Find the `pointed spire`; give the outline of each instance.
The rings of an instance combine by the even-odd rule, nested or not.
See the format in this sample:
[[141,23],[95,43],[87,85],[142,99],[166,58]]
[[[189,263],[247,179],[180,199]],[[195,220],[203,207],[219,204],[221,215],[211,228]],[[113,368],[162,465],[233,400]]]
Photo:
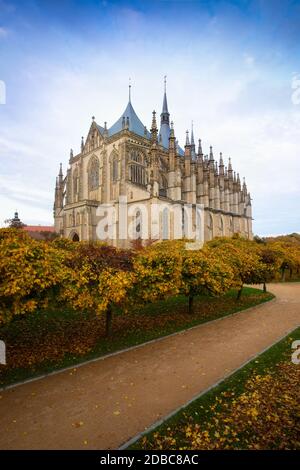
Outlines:
[[189,136],[189,132],[187,129],[186,134],[186,141],[185,146],[189,146],[190,145]]
[[154,110],[152,113],[152,125],[150,130],[151,132],[151,140],[153,141],[157,141],[157,134],[158,132],[156,120],[156,113]]
[[82,135],[81,140],[81,152],[83,152],[84,148],[84,138]]
[[174,124],[172,120],[171,122],[170,137],[173,138],[175,137],[174,130]]
[[233,171],[232,166],[231,159],[229,156],[228,169],[228,176],[232,181],[233,179]]
[[191,145],[194,146],[195,146],[194,137],[193,124],[193,120],[191,123]]
[[201,157],[199,156],[203,157],[202,145],[201,140],[202,139],[198,139],[198,156]]
[[73,157],[73,150],[71,147],[70,152],[70,159],[74,158]]
[[108,136],[107,122],[105,120],[104,125],[104,136]]
[[196,155],[195,146],[194,135],[193,126],[193,122],[192,120],[191,127],[191,155],[193,160],[196,160]]
[[173,120],[171,123],[171,126],[169,138],[169,169],[170,171],[174,171],[175,167],[176,149],[176,145],[174,129]]
[[220,156],[219,165],[221,168],[223,166],[224,167],[223,157],[222,152],[220,152]]
[[238,172],[237,175],[237,185],[239,192],[241,189],[241,185],[240,176]]
[[163,104],[161,116],[161,125],[164,124],[170,125],[169,124],[169,117],[170,115],[168,111],[167,99],[166,88],[166,74],[164,77],[164,91]]
[[220,176],[224,176],[224,165],[222,152],[220,152],[219,167],[219,172]]
[[62,163],[60,163],[60,167],[59,172],[57,179],[58,183],[61,184],[63,180],[63,174],[62,167]]

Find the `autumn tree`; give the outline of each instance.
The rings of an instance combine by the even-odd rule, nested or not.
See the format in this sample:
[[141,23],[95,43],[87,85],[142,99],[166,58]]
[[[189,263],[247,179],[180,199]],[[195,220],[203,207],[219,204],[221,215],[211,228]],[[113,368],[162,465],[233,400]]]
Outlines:
[[65,276],[65,272],[63,267],[64,259],[64,253],[54,248],[48,243],[34,240],[28,236],[25,232],[18,229],[0,229],[0,323],[5,323],[20,315],[34,312],[40,308],[45,308],[49,303],[53,304],[56,300],[58,291],[64,280]]
[[181,265],[182,261],[181,254],[182,243],[166,241],[148,247],[138,252],[134,260],[134,271],[136,275],[136,282],[134,290],[134,298],[136,303],[141,304],[163,299],[178,294],[180,288],[181,278]]
[[66,263],[68,270],[68,280],[62,291],[62,298],[69,302],[74,309],[90,311],[100,315],[104,314],[106,319],[106,333],[108,337],[111,334],[113,310],[114,307],[124,307],[129,299],[129,292],[135,277],[133,271],[132,252],[115,248],[101,243],[89,243],[81,242],[76,245],[76,251],[70,250]]
[[225,294],[227,290],[231,288],[233,284],[233,271],[228,263],[224,261],[219,257],[210,249],[203,249],[201,250],[184,250],[182,257],[181,288],[181,292],[188,298],[189,313],[193,313],[195,295],[206,294],[214,296]]

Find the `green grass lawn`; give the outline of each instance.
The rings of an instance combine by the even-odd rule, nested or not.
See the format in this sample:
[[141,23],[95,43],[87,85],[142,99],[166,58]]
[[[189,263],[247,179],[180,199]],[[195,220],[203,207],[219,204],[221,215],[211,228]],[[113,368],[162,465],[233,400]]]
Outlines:
[[109,338],[105,338],[105,327],[104,318],[87,313],[68,311],[45,311],[21,317],[9,324],[0,328],[0,338],[6,342],[7,352],[7,366],[0,365],[0,387],[15,383],[92,359],[180,331],[208,321],[217,319],[259,304],[274,298],[272,294],[256,289],[245,287],[241,299],[237,302],[235,289],[220,297],[198,296],[195,300],[194,314],[189,314],[187,310],[187,298],[179,296],[160,301],[126,313],[115,312],[113,323],[113,335]]
[[299,399],[300,365],[292,364],[291,359],[291,345],[294,340],[300,340],[300,329],[299,327],[282,340],[208,392],[203,395],[181,410],[154,430],[140,438],[130,449],[268,449],[300,449],[300,418]]

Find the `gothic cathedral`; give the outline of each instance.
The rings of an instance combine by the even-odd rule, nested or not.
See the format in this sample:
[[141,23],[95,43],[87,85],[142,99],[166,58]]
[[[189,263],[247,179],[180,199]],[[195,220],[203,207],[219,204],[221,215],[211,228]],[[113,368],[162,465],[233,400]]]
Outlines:
[[[56,182],[54,209],[55,229],[61,236],[77,240],[95,240],[99,238],[97,227],[104,213],[99,207],[111,207],[118,209],[122,195],[127,207],[126,225],[134,227],[135,238],[151,239],[180,238],[175,232],[175,208],[188,206],[192,208],[199,204],[203,208],[202,229],[204,241],[217,236],[232,236],[235,232],[246,238],[252,238],[252,218],[251,199],[244,179],[242,186],[239,175],[233,171],[230,158],[226,167],[222,156],[216,161],[211,147],[208,155],[203,155],[201,139],[196,152],[193,128],[190,136],[187,130],[184,150],[178,145],[168,109],[165,83],[162,111],[160,118],[160,129],[158,130],[155,111],[153,114],[150,132],[138,117],[132,105],[129,86],[129,101],[121,117],[108,129],[106,121],[103,127],[97,124],[94,117],[86,140],[82,139],[80,153],[75,155],[70,151],[69,167],[64,177],[61,166]],[[107,241],[117,246],[130,246],[127,237],[118,235],[125,218],[119,217],[119,211],[115,209],[113,219],[108,221]],[[144,226],[147,217],[147,228],[155,219],[155,235],[150,230],[141,238],[141,225]]]

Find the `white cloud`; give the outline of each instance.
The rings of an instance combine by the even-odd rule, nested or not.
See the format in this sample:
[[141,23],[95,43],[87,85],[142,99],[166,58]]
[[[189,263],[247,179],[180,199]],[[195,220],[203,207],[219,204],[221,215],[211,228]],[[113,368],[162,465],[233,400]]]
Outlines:
[[1,37],[5,37],[9,34],[9,30],[7,28],[3,27],[0,26],[0,39]]

